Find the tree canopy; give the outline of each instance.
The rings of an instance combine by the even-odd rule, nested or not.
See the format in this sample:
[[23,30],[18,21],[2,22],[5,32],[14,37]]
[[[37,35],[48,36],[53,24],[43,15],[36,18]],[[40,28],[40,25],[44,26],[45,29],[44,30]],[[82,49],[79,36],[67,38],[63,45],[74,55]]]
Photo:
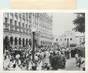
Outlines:
[[84,33],[85,31],[85,13],[76,13],[77,16],[76,17],[73,21],[73,23],[75,26],[74,30],[79,32]]

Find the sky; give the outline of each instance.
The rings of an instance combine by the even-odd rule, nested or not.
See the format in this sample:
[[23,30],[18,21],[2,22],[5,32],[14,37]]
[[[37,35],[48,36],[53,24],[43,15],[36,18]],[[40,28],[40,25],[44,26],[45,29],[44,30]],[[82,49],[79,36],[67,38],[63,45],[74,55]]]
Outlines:
[[88,0],[77,0],[77,8],[80,9],[88,9]]
[[0,7],[1,9],[5,8],[9,8],[10,6],[10,0],[0,0]]
[[72,30],[74,27],[73,20],[75,19],[76,15],[72,13],[53,13],[53,34],[56,35],[60,34],[66,31],[72,31]]

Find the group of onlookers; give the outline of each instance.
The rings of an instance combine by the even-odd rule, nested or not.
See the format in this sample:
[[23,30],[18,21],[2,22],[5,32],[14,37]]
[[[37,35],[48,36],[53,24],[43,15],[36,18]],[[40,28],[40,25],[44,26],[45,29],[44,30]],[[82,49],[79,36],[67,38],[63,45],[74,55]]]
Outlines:
[[[62,63],[64,65],[62,66],[64,69],[65,65],[65,59],[64,55],[61,54],[60,51],[56,50],[54,51],[46,49],[41,49],[36,51],[35,50],[34,58],[34,62],[32,59],[32,52],[30,51],[20,52],[19,50],[19,52],[15,50],[14,52],[13,50],[13,54],[11,51],[7,50],[4,51],[4,59],[3,66],[4,70],[48,70],[53,69],[51,70],[57,69],[55,67],[60,68],[60,64]],[[63,61],[63,63],[61,62]]]
[[[3,66],[4,70],[52,70],[65,69],[66,63],[66,59],[67,59],[71,58],[69,57],[70,51],[65,49],[53,49],[53,50],[49,48],[37,48],[39,49],[35,51],[34,54],[34,61],[33,59],[33,55],[32,50],[28,50],[29,48],[24,51],[20,51],[22,50],[18,51],[17,50],[13,51],[5,50],[4,53],[4,59]],[[78,54],[75,55],[76,64],[78,67],[82,67],[82,64],[84,64],[84,61],[81,60],[81,56],[78,56]],[[83,66],[83,70],[85,69]]]

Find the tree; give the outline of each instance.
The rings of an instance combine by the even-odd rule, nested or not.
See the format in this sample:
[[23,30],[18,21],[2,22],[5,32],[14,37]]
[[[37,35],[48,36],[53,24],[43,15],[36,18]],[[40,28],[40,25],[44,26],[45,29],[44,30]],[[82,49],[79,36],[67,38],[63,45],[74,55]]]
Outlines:
[[75,19],[74,18],[73,23],[75,26],[74,30],[79,32],[84,33],[85,31],[85,13],[76,13],[77,15]]

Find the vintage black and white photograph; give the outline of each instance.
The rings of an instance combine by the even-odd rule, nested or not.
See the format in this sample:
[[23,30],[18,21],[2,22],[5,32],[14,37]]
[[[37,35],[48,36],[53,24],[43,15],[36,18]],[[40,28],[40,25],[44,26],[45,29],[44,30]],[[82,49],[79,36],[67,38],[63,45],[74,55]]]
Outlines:
[[6,71],[85,71],[85,13],[81,12],[3,12],[3,70]]

